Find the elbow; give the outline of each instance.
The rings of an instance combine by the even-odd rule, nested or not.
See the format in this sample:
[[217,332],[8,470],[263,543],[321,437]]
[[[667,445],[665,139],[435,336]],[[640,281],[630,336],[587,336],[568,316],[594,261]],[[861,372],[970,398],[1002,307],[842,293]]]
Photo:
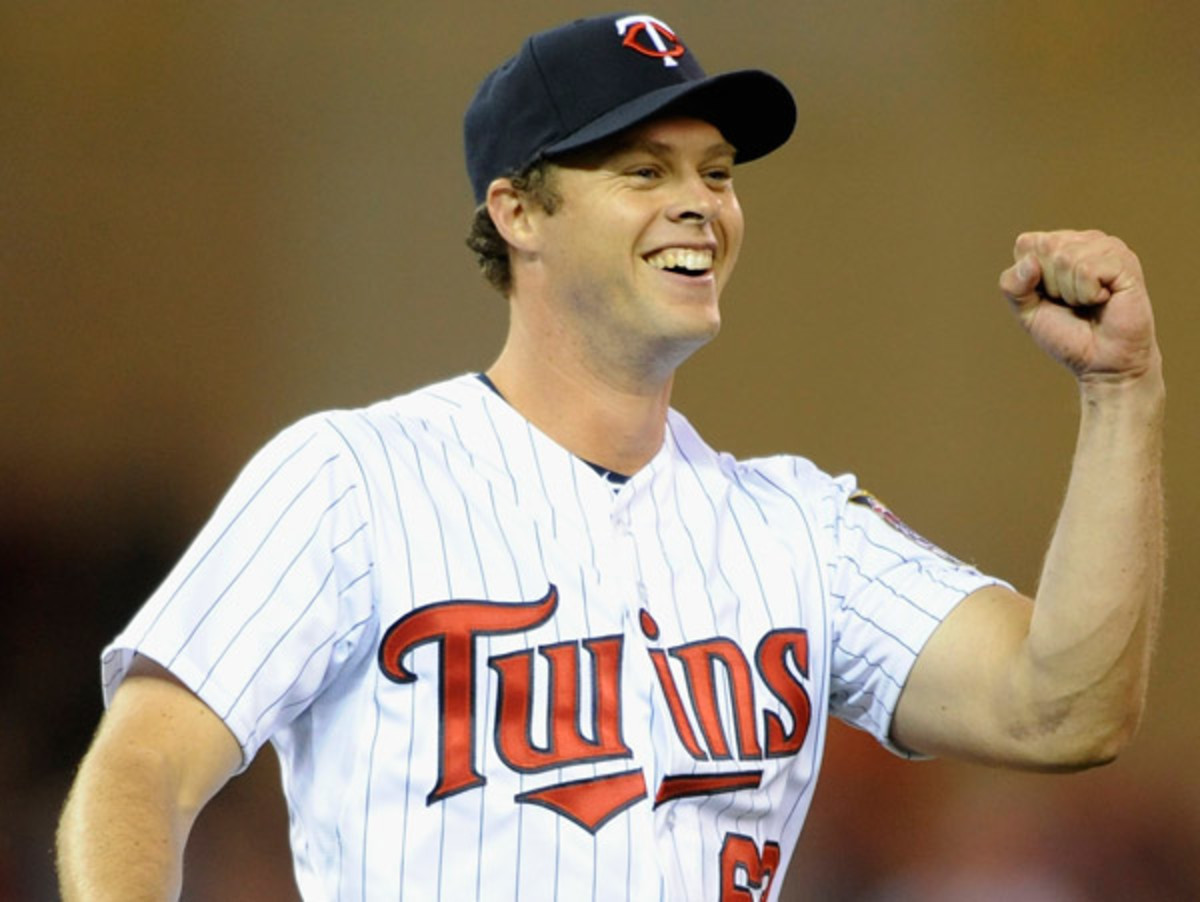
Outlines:
[[1124,715],[1094,730],[1089,742],[1085,744],[1078,756],[1078,770],[1086,769],[1110,764],[1116,760],[1132,741],[1138,730],[1141,718],[1141,704],[1135,709],[1131,710]]
[[1116,760],[1130,744],[1138,731],[1145,708],[1147,683],[1145,669],[1113,666],[1101,672],[1091,672],[1066,680],[1041,669],[1025,684],[1026,692],[1016,694],[1022,700],[1017,706],[1010,724],[1015,724],[1014,737],[1031,752],[1037,769],[1057,771],[1079,771],[1107,765]]
[[1040,764],[1038,769],[1050,772],[1072,773],[1102,767],[1113,763],[1120,755],[1128,740],[1114,736],[1104,736],[1095,738],[1089,742],[1061,748],[1046,756]]
[[1108,765],[1115,761],[1128,746],[1136,734],[1140,723],[1143,707],[1140,702],[1116,712],[1108,712],[1101,716],[1055,718],[1050,725],[1044,725],[1039,737],[1032,744],[1033,769],[1055,772],[1076,772]]

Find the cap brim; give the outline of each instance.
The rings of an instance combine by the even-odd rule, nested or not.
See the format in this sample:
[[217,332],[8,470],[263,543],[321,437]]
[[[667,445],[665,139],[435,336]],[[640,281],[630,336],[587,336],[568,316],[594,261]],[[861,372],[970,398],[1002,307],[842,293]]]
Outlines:
[[739,70],[659,89],[643,95],[602,115],[565,138],[545,148],[542,155],[551,158],[586,147],[648,120],[664,115],[680,115],[691,116],[712,123],[735,148],[737,163],[745,162],[762,157],[784,144],[793,132],[797,115],[795,102],[788,88],[775,76],[760,70]]

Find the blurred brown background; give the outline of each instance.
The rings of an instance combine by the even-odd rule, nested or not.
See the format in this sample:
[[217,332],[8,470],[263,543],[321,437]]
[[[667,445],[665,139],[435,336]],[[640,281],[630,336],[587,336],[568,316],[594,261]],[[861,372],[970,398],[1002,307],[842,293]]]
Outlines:
[[[726,332],[682,371],[675,401],[715,444],[744,455],[796,450],[832,471],[850,470],[928,537],[1031,591],[1068,467],[1076,415],[1072,380],[1027,345],[993,286],[1020,229],[1094,226],[1122,235],[1141,255],[1156,305],[1171,394],[1167,447],[1172,550],[1167,605],[1148,718],[1135,746],[1112,768],[1070,777],[1012,775],[942,763],[903,765],[844,729],[833,733],[822,784],[787,884],[787,899],[1191,899],[1200,897],[1200,716],[1196,708],[1199,557],[1196,390],[1200,383],[1200,325],[1194,309],[1200,214],[1200,9],[1193,0],[921,2],[782,0],[747,5],[661,0],[649,10],[673,24],[711,71],[754,64],[778,72],[797,92],[801,126],[787,148],[738,172],[749,242],[725,302]],[[462,243],[471,204],[460,153],[460,115],[477,81],[529,32],[599,8],[573,3],[351,3],[16,2],[0,4],[0,580],[6,614],[0,644],[0,899],[53,899],[51,832],[70,774],[100,714],[98,651],[163,575],[249,454],[284,424],[320,407],[357,405],[490,362],[502,335],[506,311],[476,275]],[[291,898],[285,826],[268,754],[202,818],[189,855],[189,900]]]

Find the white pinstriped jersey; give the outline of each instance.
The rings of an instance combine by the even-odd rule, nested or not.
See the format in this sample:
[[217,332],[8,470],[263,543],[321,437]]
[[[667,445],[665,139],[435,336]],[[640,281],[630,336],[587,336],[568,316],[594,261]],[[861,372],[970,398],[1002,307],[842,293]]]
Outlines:
[[272,740],[281,760],[298,884],[307,899],[737,900],[774,897],[812,797],[829,713],[868,730],[885,743],[894,706],[917,651],[957,600],[991,580],[899,529],[849,477],[831,478],[795,456],[740,462],[711,450],[675,411],[661,452],[618,490],[530,424],[475,377],[465,375],[365,409],[313,415],[283,432],[252,460],[178,566],[103,656],[103,679],[109,698],[135,650],[166,665],[230,726],[249,761],[263,742]]

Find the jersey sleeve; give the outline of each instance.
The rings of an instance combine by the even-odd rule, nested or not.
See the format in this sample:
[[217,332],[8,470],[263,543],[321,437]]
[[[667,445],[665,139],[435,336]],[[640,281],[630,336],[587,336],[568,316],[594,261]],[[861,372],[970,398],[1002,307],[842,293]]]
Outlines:
[[240,744],[245,768],[263,742],[292,719],[331,682],[373,621],[371,525],[363,475],[351,450],[323,415],[305,419],[278,435],[250,461],[175,568],[102,655],[102,682],[107,705],[136,652],[157,661],[190,688],[228,725]]
[[832,625],[831,713],[848,723],[871,733],[891,751],[904,757],[918,757],[892,743],[890,737],[891,723],[901,691],[921,649],[951,610],[967,595],[987,585],[1004,583],[949,555],[910,529],[874,496],[858,489],[853,478],[845,475],[833,481],[836,488],[832,496],[834,553],[829,571]]

